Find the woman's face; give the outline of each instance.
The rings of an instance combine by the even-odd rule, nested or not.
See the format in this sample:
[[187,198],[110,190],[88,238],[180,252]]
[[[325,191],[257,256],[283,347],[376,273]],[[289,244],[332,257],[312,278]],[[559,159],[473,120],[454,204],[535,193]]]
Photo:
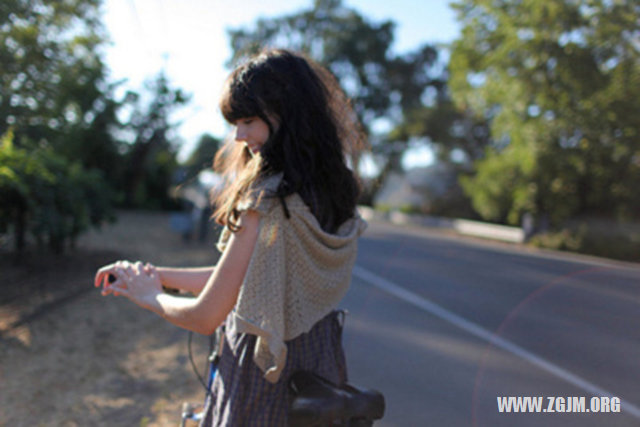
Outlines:
[[234,124],[236,128],[235,133],[235,141],[246,145],[253,154],[257,154],[260,150],[262,146],[269,138],[269,127],[263,120],[256,116],[243,118],[237,120]]

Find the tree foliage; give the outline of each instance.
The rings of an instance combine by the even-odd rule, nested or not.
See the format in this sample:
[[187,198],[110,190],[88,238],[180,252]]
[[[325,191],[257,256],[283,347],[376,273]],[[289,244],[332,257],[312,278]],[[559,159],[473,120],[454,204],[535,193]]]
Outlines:
[[[128,200],[132,206],[165,207],[169,204],[168,188],[176,166],[175,145],[171,143],[173,123],[168,120],[169,114],[187,100],[181,91],[170,87],[162,74],[149,87],[150,95],[129,93],[120,101],[113,96],[118,83],[108,82],[108,71],[102,60],[102,46],[107,38],[100,21],[99,7],[102,0],[7,0],[0,4],[0,135],[4,135],[0,153],[0,234],[14,233],[16,250],[24,248],[27,236],[58,252],[71,245],[78,235],[92,225],[96,226],[113,217],[113,206],[116,200]],[[132,112],[122,123],[119,118],[124,110]]]
[[208,134],[203,134],[198,141],[196,147],[184,164],[187,170],[186,173],[186,181],[198,175],[203,170],[212,168],[212,161],[222,143],[220,140]]
[[40,147],[30,150],[14,145],[12,132],[8,130],[0,142],[0,223],[0,233],[9,232],[9,226],[13,225],[15,246],[18,251],[24,249],[26,233],[30,232],[40,245],[46,245],[55,252],[62,252],[67,246],[73,246],[78,235],[92,225],[98,225],[113,216],[113,210],[111,206],[112,191],[99,170],[87,170],[78,162],[74,162],[54,152],[51,147]]
[[99,0],[46,1],[6,0],[0,6],[0,61],[3,65],[0,84],[0,134],[4,134],[10,126],[13,130],[18,144],[22,141],[46,142],[50,144],[63,143],[58,137],[76,127],[89,125],[103,105],[100,101],[105,70],[97,48],[105,41],[97,10]]
[[640,179],[640,79],[640,4],[630,0],[602,0],[550,2],[491,0],[463,0],[454,5],[463,24],[462,37],[453,45],[450,86],[459,109],[473,111],[478,117],[491,122],[491,143],[483,158],[476,163],[477,173],[463,183],[477,210],[487,219],[517,223],[524,211],[547,217],[556,223],[574,215],[593,214],[622,217],[637,216],[640,211],[640,194],[635,187]]
[[0,233],[14,232],[16,249],[21,250],[28,234],[58,253],[74,242],[77,236],[90,225],[97,225],[112,215],[111,203],[112,193],[102,173],[87,162],[95,153],[85,148],[85,143],[92,147],[104,142],[101,152],[104,160],[109,160],[108,154],[116,152],[112,140],[104,137],[104,130],[94,124],[109,112],[108,92],[105,82],[105,68],[99,56],[99,47],[104,37],[98,14],[98,0],[44,1],[6,0],[0,6],[0,61],[2,68],[0,79],[0,134],[4,135],[0,149],[0,197],[2,201],[0,211]]
[[188,97],[182,90],[171,87],[166,76],[161,72],[146,84],[149,102],[141,102],[140,95],[132,92],[128,93],[129,106],[132,111],[125,128],[133,137],[133,142],[126,148],[124,177],[125,205],[130,207],[165,208],[172,206],[168,191],[177,165],[175,136],[172,132],[177,125],[170,120],[171,113],[188,102]]
[[441,163],[454,163],[460,166],[461,170],[468,170],[473,162],[484,157],[485,149],[491,142],[489,126],[487,120],[473,113],[467,109],[458,108],[450,97],[448,85],[444,85],[435,93],[433,101],[428,101],[406,113],[402,121],[391,132],[388,139],[405,141],[414,138],[427,138]]

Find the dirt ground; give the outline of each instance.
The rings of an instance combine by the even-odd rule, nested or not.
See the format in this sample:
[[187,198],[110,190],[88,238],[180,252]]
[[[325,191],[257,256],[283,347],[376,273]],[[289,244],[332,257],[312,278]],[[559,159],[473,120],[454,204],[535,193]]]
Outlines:
[[[169,213],[121,212],[117,223],[82,236],[76,250],[60,257],[31,251],[17,261],[5,251],[0,253],[0,426],[174,426],[179,424],[182,402],[202,402],[204,392],[189,363],[187,348],[187,332],[171,325],[152,313],[139,308],[124,298],[102,297],[92,283],[96,268],[119,259],[151,261],[157,265],[190,266],[215,264],[218,254],[214,245],[216,236],[212,231],[205,242],[185,242],[180,235],[169,230]],[[194,335],[194,358],[202,372],[206,364],[207,337]]]

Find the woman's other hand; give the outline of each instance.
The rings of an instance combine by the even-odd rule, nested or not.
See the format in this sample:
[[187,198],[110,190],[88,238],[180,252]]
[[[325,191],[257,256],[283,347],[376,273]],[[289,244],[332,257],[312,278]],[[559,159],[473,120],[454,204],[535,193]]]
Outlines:
[[138,305],[149,310],[155,304],[155,300],[158,295],[163,293],[162,285],[157,273],[154,268],[147,269],[140,261],[134,264],[130,264],[116,270],[116,273],[120,280],[116,280],[112,285],[114,292],[128,298]]
[[108,265],[98,270],[94,283],[96,287],[103,286],[102,295],[107,295],[112,294],[116,296],[122,295],[144,308],[150,308],[158,294],[163,293],[162,285],[154,265],[148,263],[144,265],[139,261],[133,264],[127,261],[118,261],[118,262]]

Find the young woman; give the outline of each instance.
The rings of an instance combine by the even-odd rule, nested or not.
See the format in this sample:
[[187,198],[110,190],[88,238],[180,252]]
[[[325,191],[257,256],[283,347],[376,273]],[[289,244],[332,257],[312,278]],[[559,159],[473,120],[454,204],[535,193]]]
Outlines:
[[[355,115],[333,76],[325,69],[297,54],[284,50],[266,50],[233,71],[225,83],[220,105],[224,118],[235,127],[235,140],[216,156],[215,167],[222,172],[227,184],[224,190],[215,196],[216,221],[225,226],[218,243],[223,256],[214,268],[178,269],[118,261],[97,271],[95,286],[103,286],[103,294],[122,295],[178,326],[204,334],[210,334],[224,322],[224,342],[213,390],[207,400],[203,425],[286,425],[290,397],[287,385],[288,377],[297,370],[311,371],[336,383],[346,382],[346,367],[341,341],[342,319],[336,307],[348,289],[357,250],[357,239],[367,226],[355,209],[360,187],[346,159],[357,154],[364,140]],[[192,298],[177,297],[162,292],[162,285],[189,291],[197,295]],[[117,279],[109,284],[109,275]]]

